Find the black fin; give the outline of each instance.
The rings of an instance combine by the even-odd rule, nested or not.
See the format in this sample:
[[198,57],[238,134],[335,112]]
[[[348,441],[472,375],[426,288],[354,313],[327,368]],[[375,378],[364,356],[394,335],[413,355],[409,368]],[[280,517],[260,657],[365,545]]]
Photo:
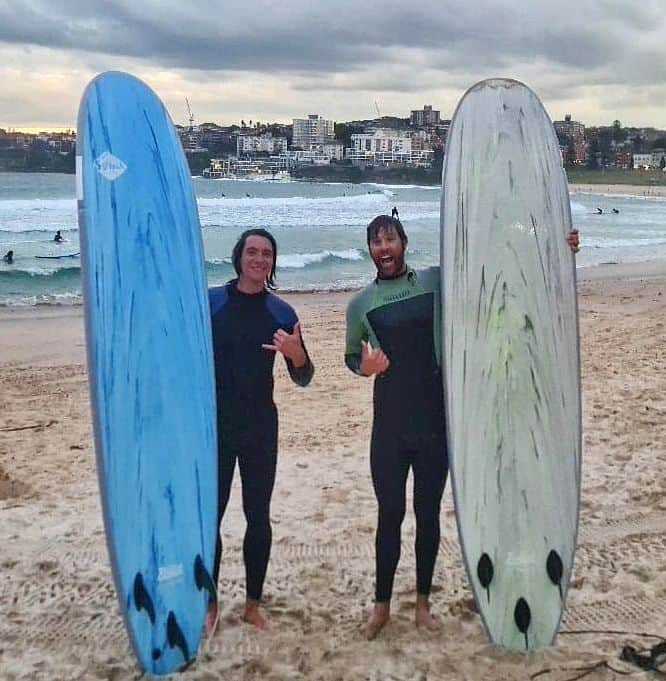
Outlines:
[[527,631],[531,622],[531,612],[527,601],[521,597],[516,603],[514,611],[514,620],[519,631],[524,634],[526,649],[528,649],[528,642]]
[[177,621],[173,611],[169,611],[167,619],[167,642],[171,648],[178,647],[181,651],[186,662],[189,661],[190,657],[188,646],[182,631]]
[[133,591],[135,605],[138,611],[145,610],[152,624],[155,625],[155,612],[152,600],[145,586],[142,575],[139,571],[135,577]]
[[563,597],[562,584],[561,584],[564,568],[562,560],[558,553],[554,550],[551,550],[547,558],[546,567],[548,575],[552,583],[558,586],[561,599]]
[[210,574],[207,570],[200,555],[197,555],[194,562],[194,568],[195,584],[200,591],[205,588],[208,592],[209,596],[209,603],[217,603],[217,598],[216,589]]
[[494,568],[491,559],[487,553],[483,553],[478,562],[477,567],[477,575],[482,586],[487,592],[488,602],[490,602],[490,593],[489,586],[492,581],[494,574]]

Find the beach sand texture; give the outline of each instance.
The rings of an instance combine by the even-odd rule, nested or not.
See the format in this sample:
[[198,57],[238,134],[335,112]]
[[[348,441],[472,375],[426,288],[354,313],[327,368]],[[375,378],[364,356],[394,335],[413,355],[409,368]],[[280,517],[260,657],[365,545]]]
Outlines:
[[[394,679],[525,679],[545,669],[539,680],[563,681],[606,659],[615,669],[635,671],[617,658],[625,642],[640,648],[656,641],[630,635],[562,633],[555,647],[525,657],[489,645],[473,605],[460,557],[449,481],[442,511],[442,537],[431,603],[442,627],[439,633],[423,633],[413,627],[414,580],[414,522],[410,504],[403,528],[403,551],[396,579],[392,621],[374,643],[363,640],[362,627],[373,602],[376,505],[370,480],[368,451],[372,382],[353,375],[344,367],[344,309],[350,293],[289,296],[302,319],[303,332],[317,370],[312,385],[304,390],[290,384],[283,362],[276,363],[276,398],[280,411],[280,455],[272,511],[274,542],[265,591],[265,609],[273,625],[269,632],[257,632],[239,621],[245,586],[242,552],[243,519],[237,478],[223,526],[224,550],[220,587],[221,617],[218,632],[191,668],[177,678],[183,681],[213,679]],[[4,680],[140,679],[120,617],[106,552],[95,469],[85,364],[81,308],[35,308],[27,310],[0,310],[0,678]],[[666,634],[666,264],[598,267],[580,275],[579,294],[581,317],[584,424],[583,484],[580,538],[563,630],[607,629]],[[586,679],[616,678],[601,666]]]

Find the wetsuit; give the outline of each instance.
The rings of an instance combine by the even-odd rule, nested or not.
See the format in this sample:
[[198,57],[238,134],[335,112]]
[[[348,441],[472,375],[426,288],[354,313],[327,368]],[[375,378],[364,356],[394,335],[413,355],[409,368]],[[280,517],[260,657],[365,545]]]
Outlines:
[[370,453],[372,480],[378,504],[378,524],[376,536],[376,602],[388,602],[391,596],[394,577],[400,555],[400,529],[405,512],[407,475],[411,465],[414,477],[414,507],[416,518],[416,551],[417,592],[421,595],[429,595],[440,536],[440,506],[448,469],[446,446],[442,380],[439,357],[440,312],[439,307],[439,268],[432,268],[419,272],[409,269],[401,276],[387,280],[377,279],[350,300],[347,312],[346,364],[353,372],[360,373],[361,340],[369,340],[373,348],[381,348],[391,362],[388,370],[377,376],[374,385],[374,412]]
[[[236,460],[241,474],[243,508],[247,523],[243,546],[248,600],[260,600],[270,552],[272,536],[269,511],[276,470],[278,430],[277,410],[273,401],[273,371],[275,352],[263,349],[261,344],[272,343],[275,331],[280,328],[291,334],[298,319],[291,306],[267,290],[257,294],[245,294],[239,291],[235,280],[226,285],[210,289],[210,297],[216,382],[219,468],[218,507],[218,525],[222,520],[229,498]],[[314,369],[303,345],[307,363],[297,369],[290,360],[286,360],[289,373],[295,383],[304,386],[310,382]],[[214,584],[218,579],[222,547],[218,533],[214,570]]]

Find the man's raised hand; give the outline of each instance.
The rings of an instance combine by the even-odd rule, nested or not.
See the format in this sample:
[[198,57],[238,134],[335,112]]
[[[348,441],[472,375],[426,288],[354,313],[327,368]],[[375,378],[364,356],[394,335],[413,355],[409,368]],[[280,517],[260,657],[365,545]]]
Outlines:
[[300,328],[300,322],[296,322],[293,328],[293,333],[291,334],[280,328],[274,334],[272,344],[262,344],[263,349],[279,352],[287,359],[291,360],[295,367],[299,367],[304,365],[306,361],[306,357],[302,344]]
[[373,349],[369,341],[361,341],[361,355],[360,372],[364,375],[369,376],[375,374],[380,374],[384,372],[389,368],[390,362],[388,358],[380,348]]

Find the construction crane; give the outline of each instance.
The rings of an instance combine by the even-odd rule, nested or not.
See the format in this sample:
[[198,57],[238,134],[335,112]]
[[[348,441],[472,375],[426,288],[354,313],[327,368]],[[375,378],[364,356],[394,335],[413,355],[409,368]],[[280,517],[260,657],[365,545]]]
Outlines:
[[189,129],[192,130],[194,122],[194,118],[190,105],[188,98],[186,97],[185,99],[189,116]]

